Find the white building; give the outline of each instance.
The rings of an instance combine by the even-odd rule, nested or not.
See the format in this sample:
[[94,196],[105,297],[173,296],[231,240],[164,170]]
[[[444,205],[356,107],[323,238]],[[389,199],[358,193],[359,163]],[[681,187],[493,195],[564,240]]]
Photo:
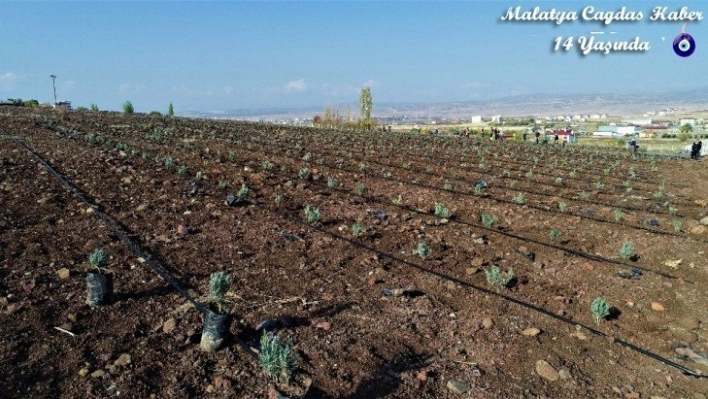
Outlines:
[[478,115],[474,115],[476,116],[472,116],[470,122],[473,123],[477,124],[482,123],[482,116]]
[[687,124],[692,125],[690,126],[695,127],[696,125],[696,119],[692,118],[688,118],[684,119],[680,119],[679,122],[679,126],[683,126]]

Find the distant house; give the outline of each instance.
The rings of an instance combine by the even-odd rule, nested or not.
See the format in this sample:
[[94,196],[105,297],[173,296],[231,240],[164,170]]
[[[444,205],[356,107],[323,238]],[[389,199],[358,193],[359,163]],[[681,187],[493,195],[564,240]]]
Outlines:
[[577,134],[571,130],[557,129],[559,130],[553,130],[549,132],[548,133],[552,141],[554,136],[559,136],[559,140],[563,140],[567,142],[575,142],[577,137]]
[[476,124],[482,123],[482,116],[478,115],[474,115],[476,116],[472,116],[470,120],[471,123]]
[[697,126],[696,125],[696,119],[694,118],[686,118],[684,119],[680,119],[679,122],[679,126],[683,126],[687,124],[693,127]]
[[593,136],[598,137],[605,137],[620,138],[626,135],[632,135],[640,133],[643,130],[639,127],[635,126],[615,126],[609,125],[607,126],[599,126],[597,131],[593,132]]
[[496,115],[491,117],[491,122],[494,123],[503,123],[503,116],[501,115]]
[[653,121],[652,120],[651,118],[648,118],[644,119],[635,119],[622,121],[625,123],[629,125],[643,126],[650,125],[651,125]]

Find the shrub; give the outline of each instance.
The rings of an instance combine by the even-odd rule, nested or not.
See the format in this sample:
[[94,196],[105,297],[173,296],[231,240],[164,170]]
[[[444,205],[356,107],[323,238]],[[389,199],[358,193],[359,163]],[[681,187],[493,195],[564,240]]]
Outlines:
[[243,199],[247,196],[249,191],[248,187],[244,184],[242,184],[242,185],[238,192],[237,193],[237,197],[241,199]]
[[352,234],[356,237],[360,235],[362,231],[362,227],[360,223],[358,221],[354,223],[353,224],[351,228],[352,230]]
[[513,198],[513,202],[517,204],[521,205],[525,204],[525,197],[523,193],[517,193]]
[[610,305],[605,299],[601,297],[596,297],[591,303],[591,310],[593,319],[597,325],[602,320],[606,318],[606,317],[610,315]]
[[299,170],[298,175],[300,179],[307,180],[310,175],[310,170],[307,168],[303,168]]
[[617,209],[613,211],[614,217],[617,222],[623,221],[624,219],[624,214],[621,210]]
[[264,330],[260,342],[259,362],[269,376],[275,379],[279,382],[288,382],[297,367],[297,358],[292,346],[292,341],[289,337],[285,342],[281,342],[280,337]]
[[319,221],[321,216],[318,208],[311,207],[307,204],[304,210],[305,218],[308,223],[313,223]]
[[334,189],[338,187],[338,183],[336,179],[332,178],[328,178],[327,182],[327,186],[332,189]]
[[490,228],[496,223],[496,219],[491,215],[487,214],[482,214],[481,217],[482,222],[485,227]]
[[559,230],[553,229],[549,231],[549,236],[552,241],[555,241],[561,234],[561,232]]
[[275,201],[276,205],[280,205],[282,203],[284,196],[281,194],[277,194],[275,198]]
[[174,116],[174,108],[172,102],[170,102],[168,108],[168,110],[167,115],[171,118],[175,117]]
[[427,245],[423,243],[419,243],[414,253],[420,256],[422,260],[423,259],[426,259],[430,254],[430,249]]
[[167,169],[171,169],[174,165],[174,160],[170,157],[166,157],[164,160],[164,165]]
[[272,170],[273,166],[273,164],[267,159],[262,162],[262,168],[267,171],[268,171]]
[[448,218],[450,214],[448,209],[444,207],[442,203],[436,201],[435,206],[435,216],[437,216],[443,218]]
[[89,255],[89,262],[90,266],[96,268],[99,273],[102,273],[104,267],[105,267],[107,260],[107,254],[101,249],[97,249]]
[[562,185],[563,183],[563,178],[561,177],[556,177],[555,180],[555,184],[558,185]]
[[355,190],[356,194],[361,195],[363,195],[365,191],[366,188],[364,184],[359,182],[355,188]]
[[508,287],[514,277],[513,269],[510,268],[508,272],[502,273],[500,268],[496,265],[494,265],[488,269],[484,269],[486,281],[494,288],[499,288]]
[[220,312],[222,312],[223,305],[225,296],[228,291],[230,287],[230,277],[222,271],[220,271],[211,274],[209,282],[209,293],[211,298],[216,304]]
[[97,104],[93,103],[90,106],[90,110],[96,112],[100,111],[99,110],[99,108]]
[[565,212],[567,208],[567,204],[564,202],[559,202],[558,207],[559,205],[559,209],[561,212]]
[[133,114],[134,112],[134,108],[131,102],[130,101],[126,101],[123,105],[122,107],[125,114]]
[[680,220],[674,219],[672,222],[672,224],[674,228],[675,231],[678,232],[681,230],[682,223]]
[[632,257],[633,253],[633,244],[630,242],[624,242],[619,252],[620,256],[624,259],[628,259]]
[[450,191],[454,188],[453,187],[452,183],[448,182],[445,182],[444,185],[444,189],[448,191]]

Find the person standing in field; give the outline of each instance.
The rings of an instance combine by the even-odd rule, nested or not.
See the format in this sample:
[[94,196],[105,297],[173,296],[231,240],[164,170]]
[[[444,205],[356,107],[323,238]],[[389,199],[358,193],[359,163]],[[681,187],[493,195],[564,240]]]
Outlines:
[[697,148],[696,159],[700,159],[701,155],[702,146],[702,142],[703,141],[699,140],[697,146]]

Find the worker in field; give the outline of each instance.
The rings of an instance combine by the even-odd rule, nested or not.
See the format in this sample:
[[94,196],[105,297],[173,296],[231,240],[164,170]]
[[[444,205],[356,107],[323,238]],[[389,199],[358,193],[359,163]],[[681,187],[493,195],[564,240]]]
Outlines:
[[691,159],[698,159],[700,154],[699,141],[697,140],[692,144],[691,149]]
[[635,155],[637,151],[637,142],[635,138],[632,138],[632,139],[629,143],[628,147],[630,154],[631,155]]

